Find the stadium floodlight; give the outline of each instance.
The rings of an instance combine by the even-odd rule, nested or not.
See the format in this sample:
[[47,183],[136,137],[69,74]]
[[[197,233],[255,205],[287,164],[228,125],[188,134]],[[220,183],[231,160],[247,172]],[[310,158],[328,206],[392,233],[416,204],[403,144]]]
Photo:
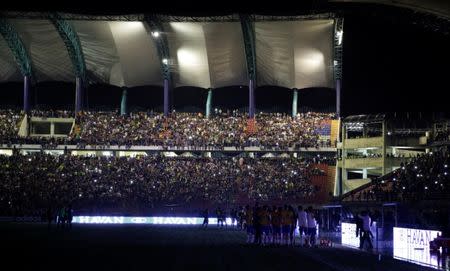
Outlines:
[[336,32],[336,34],[338,38],[338,45],[341,45],[342,43],[343,34],[343,30],[340,30]]
[[153,31],[155,32],[151,32],[151,33],[153,37],[158,38],[160,34],[158,31]]
[[167,65],[168,64],[168,60],[169,59],[165,58],[162,60],[163,64]]

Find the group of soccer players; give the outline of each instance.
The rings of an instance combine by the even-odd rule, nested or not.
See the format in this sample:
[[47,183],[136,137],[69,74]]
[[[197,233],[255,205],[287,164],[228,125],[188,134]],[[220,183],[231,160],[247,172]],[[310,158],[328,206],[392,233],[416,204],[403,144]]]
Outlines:
[[308,207],[305,211],[302,206],[298,206],[297,211],[291,206],[286,205],[283,207],[256,206],[251,208],[248,204],[239,216],[239,223],[243,229],[247,231],[247,243],[252,243],[264,245],[272,244],[281,245],[295,245],[294,233],[297,226],[300,239],[300,245],[307,246],[315,246],[317,221],[316,221],[312,207]]

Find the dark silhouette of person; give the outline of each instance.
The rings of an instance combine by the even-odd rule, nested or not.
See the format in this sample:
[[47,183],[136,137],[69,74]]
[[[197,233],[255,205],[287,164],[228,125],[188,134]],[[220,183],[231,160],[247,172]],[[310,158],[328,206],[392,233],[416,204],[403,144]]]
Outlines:
[[207,227],[209,222],[209,213],[208,209],[205,209],[203,213],[203,218],[204,218],[202,226],[205,227]]

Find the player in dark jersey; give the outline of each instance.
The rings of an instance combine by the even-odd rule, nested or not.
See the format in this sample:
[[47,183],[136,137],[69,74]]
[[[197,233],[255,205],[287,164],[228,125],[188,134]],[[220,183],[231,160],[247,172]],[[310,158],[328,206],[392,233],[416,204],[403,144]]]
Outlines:
[[281,244],[281,239],[282,235],[281,234],[282,221],[281,214],[283,209],[281,208],[283,207],[278,207],[280,208],[276,209],[274,213],[273,212],[272,222],[274,233],[274,239],[273,243],[276,244]]
[[254,234],[253,223],[253,212],[251,208],[247,205],[245,209],[245,215],[244,213],[245,221],[245,226],[247,234],[247,243],[252,243],[253,241]]
[[281,212],[281,222],[282,240],[282,244],[288,245],[289,236],[291,224],[290,212],[287,205],[285,205]]

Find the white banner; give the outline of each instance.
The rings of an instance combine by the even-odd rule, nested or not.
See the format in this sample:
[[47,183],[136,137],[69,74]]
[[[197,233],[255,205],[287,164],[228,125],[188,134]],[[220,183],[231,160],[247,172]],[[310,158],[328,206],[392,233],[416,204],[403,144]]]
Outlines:
[[[82,224],[138,224],[171,225],[202,225],[204,219],[201,217],[134,217],[112,216],[74,216],[72,222]],[[217,225],[217,218],[209,218],[209,224],[213,225]],[[225,219],[225,224],[232,225],[232,221],[230,217]]]
[[394,227],[393,232],[393,251],[394,258],[405,259],[413,262],[436,267],[438,266],[437,255],[430,255],[430,241],[432,241],[439,235],[443,234],[439,231],[427,230],[404,228],[400,228]]
[[341,226],[341,244],[346,245],[354,247],[359,247],[359,243],[360,243],[359,237],[356,237],[356,224],[352,223],[342,223]]

